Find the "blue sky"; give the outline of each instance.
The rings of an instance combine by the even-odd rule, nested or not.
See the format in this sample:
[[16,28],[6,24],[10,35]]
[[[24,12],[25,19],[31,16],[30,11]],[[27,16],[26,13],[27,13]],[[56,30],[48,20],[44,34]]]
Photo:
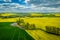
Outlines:
[[0,0],[0,12],[60,12],[60,0]]

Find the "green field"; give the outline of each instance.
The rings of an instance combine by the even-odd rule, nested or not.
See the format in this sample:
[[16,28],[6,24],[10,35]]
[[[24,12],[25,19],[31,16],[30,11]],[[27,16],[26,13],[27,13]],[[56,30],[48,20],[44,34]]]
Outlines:
[[0,40],[34,40],[26,31],[19,28],[18,27],[14,27],[10,25],[12,22],[0,22]]

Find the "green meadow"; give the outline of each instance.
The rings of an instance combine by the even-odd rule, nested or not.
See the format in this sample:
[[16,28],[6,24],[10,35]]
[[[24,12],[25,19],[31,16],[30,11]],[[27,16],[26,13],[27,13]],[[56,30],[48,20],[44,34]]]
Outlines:
[[26,31],[19,28],[18,27],[14,27],[10,25],[12,22],[0,22],[0,40],[34,40]]

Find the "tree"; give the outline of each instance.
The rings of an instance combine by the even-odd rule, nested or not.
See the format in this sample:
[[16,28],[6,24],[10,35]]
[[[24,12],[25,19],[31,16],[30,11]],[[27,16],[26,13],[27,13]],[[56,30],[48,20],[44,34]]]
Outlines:
[[2,17],[2,14],[0,14],[0,17]]
[[19,26],[21,21],[19,20],[21,20],[20,17],[17,21],[17,23]]
[[36,28],[35,24],[31,24],[30,27],[30,29],[36,29]]
[[24,20],[22,19],[19,21],[22,23],[24,23]]
[[53,14],[51,14],[48,16],[55,17],[55,15]]
[[25,24],[25,29],[29,29],[30,24],[28,23]]
[[19,25],[22,25],[23,27],[24,23],[24,20],[19,18],[17,21],[18,26]]
[[35,24],[32,24],[32,29],[36,29],[36,28]]

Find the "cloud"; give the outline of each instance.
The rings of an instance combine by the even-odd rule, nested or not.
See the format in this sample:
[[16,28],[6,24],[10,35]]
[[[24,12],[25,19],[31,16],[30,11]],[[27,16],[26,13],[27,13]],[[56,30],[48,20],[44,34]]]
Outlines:
[[25,6],[23,6],[18,3],[3,3],[1,4],[0,5],[1,7],[0,8],[3,7],[10,8],[14,8],[23,7]]
[[6,12],[19,12],[24,10],[25,9],[30,8],[27,6],[21,5],[18,3],[3,3],[1,4],[0,5],[0,12],[3,12],[1,11]]
[[12,0],[0,0],[1,1],[8,2],[12,2]]
[[3,0],[6,2],[12,2],[12,0]]
[[50,7],[60,7],[60,0],[30,0],[29,3],[29,4],[33,4],[37,6],[41,6]]
[[[25,1],[26,5],[22,5],[18,3],[4,3],[0,4],[0,11],[3,12],[1,11],[6,12],[60,12],[60,2],[59,4],[60,1],[59,0],[57,1],[45,0],[25,0],[24,3]],[[27,4],[28,4],[28,5],[27,6]]]
[[24,2],[27,4],[30,0],[25,0]]

